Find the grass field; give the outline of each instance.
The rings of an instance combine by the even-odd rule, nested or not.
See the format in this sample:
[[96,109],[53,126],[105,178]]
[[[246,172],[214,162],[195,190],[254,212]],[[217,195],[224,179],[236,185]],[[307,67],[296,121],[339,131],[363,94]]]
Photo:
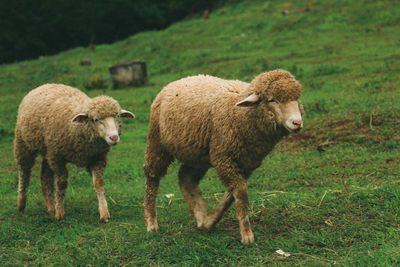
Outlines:
[[[285,1],[245,1],[213,11],[208,20],[196,16],[174,24],[165,30],[141,33],[111,45],[98,45],[94,52],[86,48],[78,48],[41,59],[0,66],[0,266],[35,265],[76,266],[133,265],[297,265],[394,266],[400,264],[400,95],[399,81],[400,61],[400,7],[396,1],[333,1]],[[143,218],[144,178],[142,169],[150,106],[157,93],[168,83],[185,76],[206,73],[225,78],[249,81],[259,73],[280,67],[291,71],[304,86],[302,101],[305,108],[304,131],[289,137],[279,144],[249,180],[250,218],[255,236],[255,244],[247,247],[241,244],[233,206],[211,233],[203,233],[199,231],[185,204],[177,184],[177,162],[172,164],[166,177],[162,180],[158,203],[159,234],[147,234]],[[122,107],[135,113],[137,119],[124,121],[121,143],[112,149],[105,175],[105,186],[112,222],[100,224],[96,198],[91,179],[84,170],[69,165],[70,175],[65,204],[67,217],[62,221],[55,221],[46,211],[40,187],[38,163],[34,168],[25,211],[19,214],[16,207],[17,172],[12,153],[13,132],[18,105],[25,94],[36,86],[50,82],[63,83],[80,88],[91,96],[106,94],[118,99]],[[148,63],[149,83],[139,88],[112,90],[107,66],[140,58]],[[225,189],[211,169],[200,185],[207,203],[213,207]],[[87,91],[84,87],[97,83],[107,88]],[[92,61],[92,66],[79,66],[80,59],[86,57]],[[317,150],[318,145],[327,141],[332,142],[324,151]],[[289,258],[275,253],[279,249],[290,253]],[[289,15],[283,15],[282,10],[289,10]],[[164,195],[174,193],[171,199]]]

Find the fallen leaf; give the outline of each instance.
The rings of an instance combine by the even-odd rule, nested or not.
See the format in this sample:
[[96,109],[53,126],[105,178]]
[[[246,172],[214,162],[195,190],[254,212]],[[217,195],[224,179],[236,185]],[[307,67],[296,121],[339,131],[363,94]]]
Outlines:
[[319,144],[317,148],[318,151],[322,152],[326,151],[324,149],[324,147],[327,147],[335,143],[331,141],[326,141],[326,142]]
[[276,250],[276,252],[277,253],[286,257],[289,257],[291,254],[287,252],[285,252],[280,249]]

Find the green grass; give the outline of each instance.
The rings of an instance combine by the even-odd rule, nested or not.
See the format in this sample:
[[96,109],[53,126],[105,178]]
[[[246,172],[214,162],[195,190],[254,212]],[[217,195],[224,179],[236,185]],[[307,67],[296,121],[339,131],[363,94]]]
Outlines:
[[[0,266],[29,265],[97,266],[110,265],[305,265],[310,266],[331,265],[392,266],[400,264],[400,127],[399,123],[400,101],[399,79],[400,63],[400,6],[394,1],[333,1],[297,1],[244,1],[236,5],[226,6],[211,13],[210,19],[195,17],[179,22],[162,31],[141,33],[115,44],[97,46],[95,52],[85,48],[78,48],[41,59],[0,66]],[[302,101],[306,110],[304,131],[286,139],[269,155],[249,180],[250,216],[255,236],[255,244],[247,247],[241,244],[233,207],[211,233],[200,233],[188,211],[177,184],[177,162],[173,163],[162,182],[158,202],[159,234],[147,234],[143,218],[144,178],[142,169],[150,106],[157,93],[168,83],[185,76],[206,73],[225,78],[249,81],[259,73],[279,67],[291,71],[304,86]],[[85,90],[84,85],[101,77],[110,89],[86,91],[89,95],[108,94],[119,100],[123,107],[135,113],[137,119],[124,121],[121,144],[112,149],[105,175],[105,185],[112,221],[107,224],[100,224],[96,197],[91,180],[83,169],[70,166],[70,176],[66,199],[66,219],[59,222],[46,213],[39,180],[39,163],[34,169],[29,190],[28,203],[24,213],[18,213],[16,207],[17,173],[12,154],[13,131],[18,104],[27,92],[39,85],[50,82],[64,83]],[[134,59],[147,61],[149,81],[144,87],[112,90],[107,66]],[[207,203],[214,206],[224,189],[211,169],[201,184]],[[323,152],[318,151],[317,146],[326,141],[334,142]],[[93,61],[91,66],[79,66],[80,59],[86,57]],[[274,252],[279,248],[292,255],[286,258]],[[164,196],[170,193],[176,194],[170,200]],[[289,16],[280,14],[285,9],[289,10]]]

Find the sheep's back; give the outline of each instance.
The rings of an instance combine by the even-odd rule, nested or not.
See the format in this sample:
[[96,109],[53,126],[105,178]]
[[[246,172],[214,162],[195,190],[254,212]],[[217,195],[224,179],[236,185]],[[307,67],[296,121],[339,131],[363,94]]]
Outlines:
[[209,144],[215,122],[221,117],[230,116],[231,110],[236,102],[238,101],[239,93],[246,88],[248,84],[240,81],[230,81],[211,76],[199,75],[182,79],[171,83],[164,88],[157,97],[155,102],[159,103],[160,115],[159,120],[160,138],[162,143],[167,149],[172,154],[179,160],[185,162],[197,162],[201,159],[208,162],[208,156]]
[[16,128],[16,137],[22,139],[31,150],[44,150],[45,135],[51,139],[55,139],[59,138],[58,134],[65,134],[70,126],[70,121],[76,114],[76,110],[83,106],[89,98],[83,93],[77,89],[65,85],[55,84],[45,84],[29,92],[22,101],[19,107]]

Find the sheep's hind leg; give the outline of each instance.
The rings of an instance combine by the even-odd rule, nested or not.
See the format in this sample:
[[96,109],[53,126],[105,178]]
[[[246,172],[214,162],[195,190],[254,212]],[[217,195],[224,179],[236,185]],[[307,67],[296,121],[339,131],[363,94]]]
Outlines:
[[25,208],[27,199],[27,193],[30,181],[31,170],[35,162],[36,153],[29,151],[27,147],[21,142],[15,141],[14,151],[15,157],[17,161],[19,178],[18,183],[18,196],[17,201],[18,211],[22,212]]
[[23,165],[18,165],[19,178],[18,187],[18,211],[22,211],[25,209],[27,198],[27,193],[30,181],[31,171],[32,166],[33,168],[33,163],[26,163]]
[[67,180],[68,176],[68,172],[66,168],[66,164],[63,162],[54,162],[50,160],[49,159],[49,164],[52,170],[55,174],[57,178],[56,184],[55,205],[55,219],[59,220],[63,219],[65,214],[64,207],[64,203],[65,193],[68,185]]
[[156,199],[159,187],[160,179],[162,178],[158,177],[152,177],[146,176],[146,194],[144,202],[144,216],[147,229],[148,233],[153,231],[158,232],[158,227],[156,209]]
[[[234,201],[234,197],[232,191],[233,190],[227,190],[222,198],[216,207],[208,213],[204,226],[203,230],[208,231],[217,223],[219,222],[223,215],[229,208],[233,202]],[[246,172],[245,175],[246,181],[250,175],[251,172]]]
[[[143,167],[146,178],[146,194],[144,202],[144,216],[148,233],[153,231],[158,232],[158,227],[156,211],[156,200],[159,188],[160,180],[165,174],[167,170],[169,165],[173,159],[170,155],[164,152],[159,151],[153,151],[149,153],[149,147],[146,152],[146,162]],[[150,153],[153,157],[148,156]]]
[[208,168],[202,168],[196,169],[184,164],[181,164],[179,172],[179,185],[182,193],[185,199],[189,209],[195,218],[197,222],[197,226],[201,229],[203,229],[206,216],[207,212],[206,204],[203,199],[201,195],[201,191],[198,185],[200,180],[206,172]]
[[225,212],[226,212],[233,202],[234,199],[231,191],[226,191],[224,195],[216,207],[208,213],[202,228],[204,231],[208,231],[212,229],[216,223],[220,220]]
[[54,174],[52,170],[50,168],[46,159],[44,158],[42,162],[41,175],[41,181],[42,191],[48,213],[53,214],[55,213],[55,209],[54,190]]

